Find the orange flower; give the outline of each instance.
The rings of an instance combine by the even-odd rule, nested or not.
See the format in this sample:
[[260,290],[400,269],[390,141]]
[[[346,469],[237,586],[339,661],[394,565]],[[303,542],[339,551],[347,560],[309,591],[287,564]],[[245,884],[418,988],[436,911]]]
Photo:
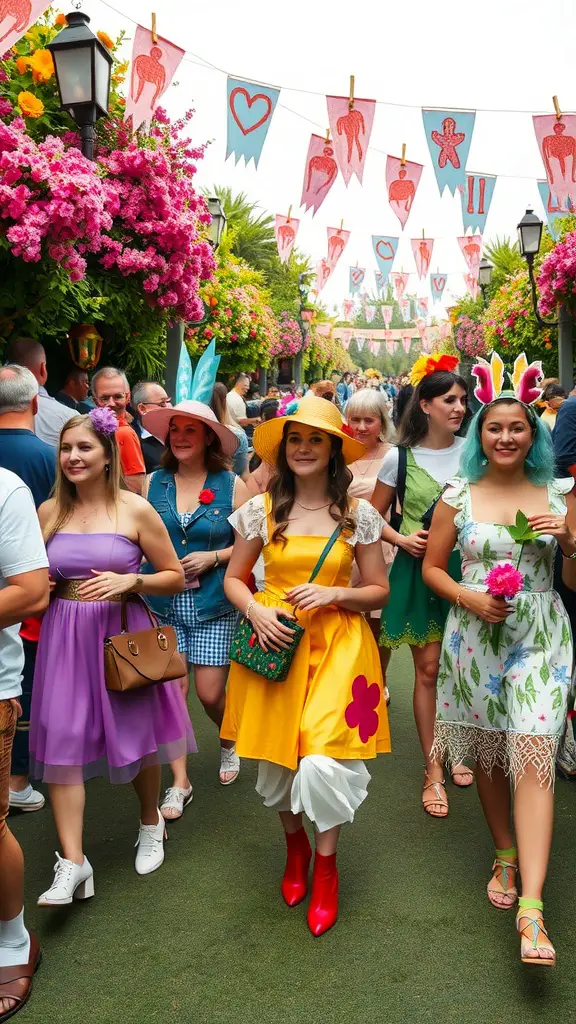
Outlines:
[[55,21],[55,25],[59,27],[63,27],[67,25],[67,21],[66,17],[63,13],[59,13],[56,17]]
[[36,118],[40,117],[44,111],[44,105],[41,100],[28,91],[21,91],[18,96],[18,105],[22,113],[25,117]]
[[97,34],[98,39],[110,50],[112,50],[115,48],[115,44],[111,38],[106,32],[102,31],[98,31]]
[[29,62],[29,58],[23,56],[19,56],[16,60],[16,68],[19,74],[22,75],[26,73],[28,66]]
[[29,59],[29,64],[33,72],[33,78],[35,83],[44,83],[49,81],[55,73],[54,65],[52,55],[49,50],[42,49],[36,51],[33,56]]

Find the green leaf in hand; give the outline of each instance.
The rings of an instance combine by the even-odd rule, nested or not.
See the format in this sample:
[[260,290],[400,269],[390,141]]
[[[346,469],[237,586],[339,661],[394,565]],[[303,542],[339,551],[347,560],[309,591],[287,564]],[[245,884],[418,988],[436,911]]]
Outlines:
[[522,511],[518,509],[515,525],[506,527],[512,539],[517,543],[523,544],[538,539],[539,534],[530,527],[528,519]]

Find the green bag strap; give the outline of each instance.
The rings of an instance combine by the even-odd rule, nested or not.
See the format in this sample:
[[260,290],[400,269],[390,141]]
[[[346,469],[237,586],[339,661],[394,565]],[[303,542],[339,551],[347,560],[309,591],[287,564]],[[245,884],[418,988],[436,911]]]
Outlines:
[[338,538],[343,527],[339,524],[334,531],[328,540],[313,570],[308,582],[312,583],[320,571],[324,563],[334,544]]

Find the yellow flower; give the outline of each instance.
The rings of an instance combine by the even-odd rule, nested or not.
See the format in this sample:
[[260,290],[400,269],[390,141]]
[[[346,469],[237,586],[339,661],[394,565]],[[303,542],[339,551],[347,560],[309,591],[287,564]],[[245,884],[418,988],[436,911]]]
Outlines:
[[29,61],[30,66],[33,72],[33,78],[35,83],[44,83],[49,81],[54,74],[54,65],[52,55],[48,49],[43,49],[35,52]]
[[18,105],[22,113],[25,117],[36,118],[40,117],[44,111],[44,105],[41,100],[28,91],[21,91],[18,96]]
[[16,60],[16,68],[19,74],[22,75],[26,73],[28,66],[29,62],[29,58],[23,56],[19,56]]
[[112,50],[115,48],[115,44],[111,38],[106,32],[102,31],[98,31],[97,34],[98,39],[110,50]]
[[55,21],[55,25],[59,27],[63,27],[67,25],[67,21],[66,17],[63,13],[59,13],[56,17]]

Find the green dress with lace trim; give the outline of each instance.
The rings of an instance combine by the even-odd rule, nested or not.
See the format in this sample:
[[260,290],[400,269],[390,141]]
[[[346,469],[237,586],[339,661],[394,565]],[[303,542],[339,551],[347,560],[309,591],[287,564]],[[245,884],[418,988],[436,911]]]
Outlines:
[[[422,647],[429,643],[442,641],[450,604],[433,593],[422,581],[422,560],[414,557],[399,547],[389,574],[391,600],[382,612],[380,639],[381,647],[396,648],[404,644]],[[399,531],[404,537],[422,529],[422,517],[442,492],[442,486],[424,469],[417,465],[411,450],[407,449],[406,484],[402,523]],[[457,581],[461,579],[460,556],[455,550],[450,557],[448,572]]]

